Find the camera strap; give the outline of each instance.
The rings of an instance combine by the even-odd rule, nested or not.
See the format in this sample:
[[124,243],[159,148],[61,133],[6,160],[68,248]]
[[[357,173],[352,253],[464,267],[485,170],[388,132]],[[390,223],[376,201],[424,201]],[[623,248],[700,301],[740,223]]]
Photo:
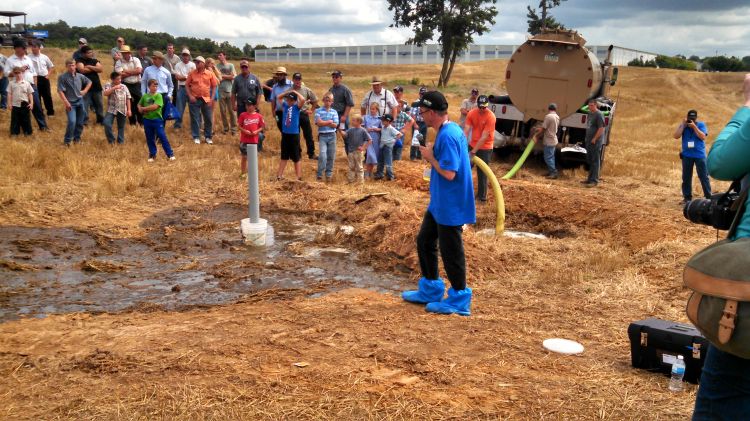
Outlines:
[[735,211],[735,215],[727,235],[727,238],[731,239],[736,232],[740,220],[744,214],[745,206],[748,196],[748,189],[750,186],[750,174],[749,174],[739,180],[735,180],[731,185],[740,191],[738,199],[734,203],[731,210]]

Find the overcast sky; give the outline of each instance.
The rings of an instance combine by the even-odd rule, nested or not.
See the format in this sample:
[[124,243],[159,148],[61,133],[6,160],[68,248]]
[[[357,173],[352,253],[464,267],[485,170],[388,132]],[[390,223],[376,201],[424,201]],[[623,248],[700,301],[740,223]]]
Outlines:
[[[392,18],[385,0],[331,0],[320,2],[297,0],[190,0],[133,0],[118,2],[97,0],[77,1],[43,0],[5,0],[2,8],[6,10],[26,11],[30,23],[64,20],[72,26],[94,26],[107,24],[117,27],[127,27],[182,36],[206,37],[243,47],[245,43],[273,46],[291,44],[298,47],[360,45],[402,43],[409,37],[409,30],[389,28]],[[750,0],[567,0],[559,7],[552,10],[552,14],[567,27],[577,29],[591,45],[612,44],[657,53],[707,56],[717,54],[744,56],[750,55]],[[526,6],[539,0],[498,0],[499,15],[490,33],[476,39],[476,43],[495,44],[519,44],[526,38]]]

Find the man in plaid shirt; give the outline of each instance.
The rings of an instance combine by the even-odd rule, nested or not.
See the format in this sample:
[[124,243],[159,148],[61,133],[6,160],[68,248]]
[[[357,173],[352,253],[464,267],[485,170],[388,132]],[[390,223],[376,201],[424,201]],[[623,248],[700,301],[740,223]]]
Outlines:
[[[393,127],[395,128],[403,134],[396,142],[393,149],[393,161],[401,160],[401,158],[403,147],[403,140],[405,139],[407,130],[414,125],[415,121],[409,114],[404,111],[407,105],[405,101],[399,103],[396,113],[396,117],[393,123]],[[401,88],[399,86],[395,89]]]
[[[422,86],[419,90],[419,100],[412,104],[411,111],[411,115],[416,123],[412,127],[412,146],[410,152],[410,160],[421,159],[421,153],[418,146],[424,146],[427,132],[427,127],[422,116],[421,116],[418,104],[419,101],[427,91],[426,87]],[[416,133],[417,128],[422,140],[417,141]]]

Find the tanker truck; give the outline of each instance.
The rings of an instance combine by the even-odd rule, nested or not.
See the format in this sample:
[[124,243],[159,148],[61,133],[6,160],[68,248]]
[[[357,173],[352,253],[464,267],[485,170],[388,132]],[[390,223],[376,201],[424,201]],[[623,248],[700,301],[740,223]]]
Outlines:
[[608,89],[616,83],[618,69],[613,67],[610,61],[613,46],[609,46],[606,60],[601,64],[595,54],[585,47],[586,40],[575,31],[561,30],[549,30],[530,38],[512,54],[505,73],[507,95],[490,95],[490,106],[496,117],[495,149],[522,148],[528,144],[532,128],[544,119],[549,103],[555,103],[560,118],[558,158],[561,165],[568,168],[583,165],[586,161],[586,152],[582,145],[584,141],[588,114],[587,101],[592,98],[596,99],[605,119],[605,140],[602,152],[603,160],[616,110],[616,101],[608,97]]

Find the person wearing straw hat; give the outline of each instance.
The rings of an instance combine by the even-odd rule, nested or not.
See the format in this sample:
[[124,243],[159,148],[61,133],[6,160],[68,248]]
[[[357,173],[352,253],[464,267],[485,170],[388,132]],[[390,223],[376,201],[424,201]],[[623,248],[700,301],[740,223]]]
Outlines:
[[[472,178],[467,141],[459,126],[447,118],[448,103],[444,95],[438,91],[426,92],[417,104],[426,124],[437,132],[434,144],[420,147],[423,158],[431,165],[430,188],[430,202],[425,213],[417,239],[417,250],[422,277],[419,281],[417,290],[402,292],[402,298],[406,301],[425,305],[426,311],[442,314],[457,314],[469,316],[473,290],[466,285],[465,255],[462,238],[463,225],[476,223],[476,214]],[[438,258],[438,248],[450,286],[444,299],[445,287],[439,275]]]
[[366,94],[361,104],[361,112],[363,116],[369,108],[371,103],[376,103],[379,105],[380,115],[390,114],[395,121],[397,114],[398,103],[393,93],[383,87],[383,80],[378,76],[373,76],[370,84],[372,88],[371,91]]
[[180,115],[180,119],[175,119],[174,125],[174,129],[181,129],[184,115],[185,108],[188,102],[188,96],[185,89],[185,84],[189,74],[196,69],[195,63],[192,60],[190,50],[185,48],[181,51],[180,62],[175,65],[174,70],[174,75],[177,82],[176,104],[175,104]]
[[189,100],[189,110],[191,121],[191,131],[194,143],[200,144],[200,138],[201,116],[203,125],[205,142],[210,145],[212,144],[213,112],[214,97],[217,89],[218,83],[217,79],[214,73],[206,68],[206,60],[201,56],[197,56],[194,60],[196,66],[196,70],[190,73],[186,81],[186,90]]
[[149,92],[148,83],[149,80],[156,80],[158,84],[156,92],[162,94],[164,101],[164,107],[170,100],[174,88],[172,81],[171,73],[167,68],[163,66],[164,60],[164,55],[159,50],[152,53],[151,60],[153,64],[144,69],[141,84],[141,93],[144,94]]
[[138,110],[137,105],[141,97],[141,75],[143,71],[141,63],[137,57],[133,57],[129,45],[122,45],[119,50],[121,57],[115,64],[114,70],[121,75],[123,83],[130,93],[131,101],[131,114],[129,118],[130,125],[143,124],[143,119],[142,115]]
[[292,88],[292,81],[287,79],[287,71],[285,67],[280,66],[274,71],[274,76],[276,81],[271,91],[271,95],[272,109],[275,115],[277,127],[280,132],[282,132],[282,125],[283,111],[281,103],[278,100],[279,96]]

